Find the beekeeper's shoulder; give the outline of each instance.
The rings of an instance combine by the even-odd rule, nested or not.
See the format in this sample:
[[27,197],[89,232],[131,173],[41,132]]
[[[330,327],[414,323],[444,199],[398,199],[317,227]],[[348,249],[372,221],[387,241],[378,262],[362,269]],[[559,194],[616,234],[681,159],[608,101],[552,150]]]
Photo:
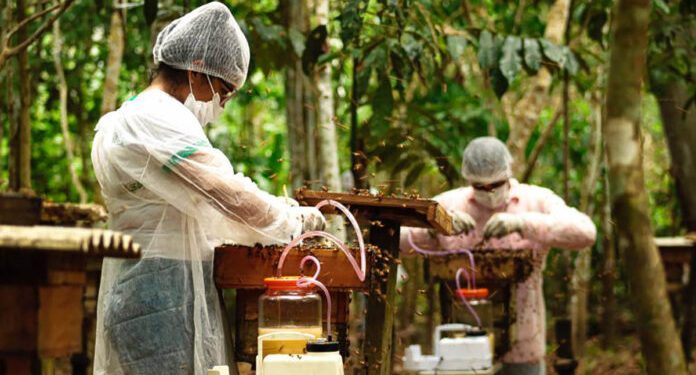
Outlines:
[[146,125],[153,130],[157,129],[169,132],[184,133],[184,134],[195,133],[202,133],[202,128],[193,114],[180,102],[175,98],[160,90],[154,89],[145,91],[123,104],[120,110],[125,119],[129,122]]

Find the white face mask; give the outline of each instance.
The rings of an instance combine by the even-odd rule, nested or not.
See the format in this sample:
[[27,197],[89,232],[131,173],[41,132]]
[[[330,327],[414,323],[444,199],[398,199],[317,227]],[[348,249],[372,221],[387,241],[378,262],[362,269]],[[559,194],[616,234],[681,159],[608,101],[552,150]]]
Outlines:
[[224,110],[220,102],[220,95],[214,91],[209,77],[206,74],[213,96],[212,101],[206,102],[196,100],[193,94],[190,80],[189,79],[190,92],[183,105],[190,110],[198,120],[203,127],[217,120],[223,112]]
[[481,205],[490,209],[495,209],[499,208],[505,204],[509,196],[510,188],[509,184],[507,182],[506,184],[495,189],[489,192],[484,190],[480,190],[474,189],[474,200]]

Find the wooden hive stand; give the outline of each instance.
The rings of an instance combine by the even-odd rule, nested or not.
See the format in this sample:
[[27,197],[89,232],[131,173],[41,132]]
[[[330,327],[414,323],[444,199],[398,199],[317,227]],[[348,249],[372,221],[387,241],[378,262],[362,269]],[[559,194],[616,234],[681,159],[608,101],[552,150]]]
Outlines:
[[[516,284],[525,280],[531,273],[533,269],[533,251],[525,249],[473,249],[472,253],[475,260],[475,271],[477,287],[487,287],[490,292],[490,300],[494,308],[494,316],[495,352],[498,357],[504,354],[510,349],[513,338],[511,328],[515,322],[515,308]],[[453,323],[454,310],[464,308],[454,300],[455,276],[458,269],[464,266],[469,272],[470,268],[468,255],[463,254],[441,256],[429,256],[431,275],[441,283],[441,289],[440,298],[443,323]]]
[[[285,268],[286,273],[297,270],[303,253],[310,252],[319,258],[323,268],[320,279],[333,294],[332,300],[336,301],[334,318],[341,339],[347,329],[348,308],[350,291],[359,290],[367,292],[365,323],[365,338],[363,347],[365,374],[391,374],[392,336],[396,302],[396,282],[399,252],[400,226],[406,226],[438,229],[441,233],[452,234],[451,218],[443,207],[433,200],[384,197],[367,194],[338,193],[301,190],[295,195],[301,205],[312,206],[326,199],[334,200],[348,207],[362,226],[368,225],[368,236],[366,242],[370,248],[368,259],[368,277],[365,283],[360,283],[344,256],[333,249],[304,248],[289,254]],[[257,300],[263,288],[262,277],[274,275],[281,248],[254,248],[226,245],[215,250],[215,281],[219,288],[237,288],[236,325],[237,359],[248,361],[255,355],[256,331],[253,321],[257,318]],[[337,214],[335,208],[327,205],[321,209],[326,214]],[[253,349],[241,342],[247,342],[253,337]]]
[[0,317],[0,374],[24,375],[35,374],[53,375],[56,360],[66,360],[76,354],[85,353],[86,318],[85,307],[88,298],[85,293],[89,288],[88,265],[106,256],[128,258],[140,257],[139,248],[129,237],[116,232],[98,229],[55,226],[80,224],[86,226],[103,217],[103,211],[86,205],[56,204],[43,204],[39,198],[3,194],[0,198]]
[[689,359],[692,355],[693,339],[696,333],[696,233],[691,233],[683,237],[659,237],[654,239],[659,250],[666,274],[668,286],[668,294],[673,307],[673,312],[676,320],[681,329],[681,337],[685,354]]

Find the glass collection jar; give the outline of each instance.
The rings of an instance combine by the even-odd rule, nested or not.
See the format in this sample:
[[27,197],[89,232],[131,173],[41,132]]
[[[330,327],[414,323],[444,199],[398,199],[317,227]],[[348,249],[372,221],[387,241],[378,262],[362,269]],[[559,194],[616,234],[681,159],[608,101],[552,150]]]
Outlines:
[[[463,288],[457,290],[458,302],[453,310],[453,317],[457,323],[462,323],[481,328],[489,333],[493,333],[493,310],[491,302],[488,300],[489,292],[488,288],[481,288],[473,289]],[[461,296],[465,298],[469,304],[479,317],[480,324],[461,300]]]
[[[258,332],[259,336],[270,333],[295,332],[311,334],[316,338],[322,337],[322,299],[313,286],[301,287],[297,285],[299,277],[295,276],[288,277],[273,277],[264,279],[266,290],[259,299]],[[303,354],[308,340],[294,339],[264,340],[263,356],[270,354]]]

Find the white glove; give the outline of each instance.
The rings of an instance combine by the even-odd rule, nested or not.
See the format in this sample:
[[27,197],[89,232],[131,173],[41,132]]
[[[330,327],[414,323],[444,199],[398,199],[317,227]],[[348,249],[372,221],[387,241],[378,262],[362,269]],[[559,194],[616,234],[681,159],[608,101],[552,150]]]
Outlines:
[[295,199],[285,196],[279,196],[278,199],[285,204],[292,207],[298,207],[299,205],[299,204]]
[[483,232],[483,237],[486,241],[491,238],[501,238],[512,233],[518,232],[521,236],[525,236],[523,232],[525,225],[524,220],[518,215],[506,213],[497,213],[491,217],[484,227]]
[[461,211],[448,211],[448,212],[452,218],[452,223],[454,234],[458,235],[463,233],[467,234],[473,230],[476,226],[476,222],[468,213]]
[[318,209],[314,207],[293,207],[291,208],[299,212],[302,223],[302,232],[315,231],[320,231],[325,229],[326,225],[326,220],[322,213]]

